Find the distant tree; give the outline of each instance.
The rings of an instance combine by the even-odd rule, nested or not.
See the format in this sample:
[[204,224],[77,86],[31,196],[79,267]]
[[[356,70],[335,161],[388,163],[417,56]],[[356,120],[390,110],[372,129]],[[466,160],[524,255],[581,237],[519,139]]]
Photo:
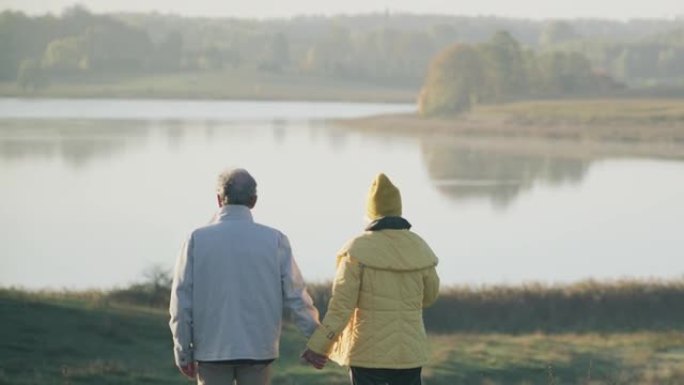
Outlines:
[[678,27],[663,33],[657,34],[649,39],[654,43],[670,46],[679,47],[684,47],[684,27]]
[[276,72],[281,72],[290,65],[290,47],[288,38],[282,33],[278,33],[271,38],[269,43],[266,48],[263,59],[260,64],[260,68],[266,70]]
[[19,29],[19,24],[27,19],[24,14],[15,12],[5,11],[0,14],[0,79],[7,80],[11,79],[17,75],[17,64],[21,59],[18,54],[15,41],[18,40],[16,31]]
[[205,47],[197,57],[197,68],[204,70],[215,70],[222,69],[227,62],[224,56],[224,52],[217,47]]
[[31,18],[21,12],[5,11],[0,13],[0,79],[8,81],[15,80],[20,64],[24,59],[39,57],[43,52],[48,41],[48,36],[53,33],[52,17]]
[[528,91],[526,64],[520,44],[506,31],[498,31],[494,35],[488,42],[479,46],[479,49],[485,61],[484,65],[485,71],[484,88],[483,92],[485,101],[495,103],[524,98]]
[[114,21],[86,29],[82,37],[88,62],[88,69],[100,72],[134,72],[142,69],[153,50],[151,42],[145,31]]
[[579,38],[579,36],[573,27],[568,22],[562,21],[550,21],[543,29],[538,43],[543,46],[549,46]]
[[[359,72],[353,68],[353,55],[354,47],[351,40],[350,31],[343,27],[335,25],[329,28],[328,33],[321,39],[317,41],[307,49],[301,68],[305,72],[319,74],[323,74],[346,77]],[[373,60],[367,57],[364,63],[369,63]]]
[[453,25],[441,23],[434,25],[430,28],[430,33],[437,47],[441,48],[446,47],[453,44],[457,41],[458,37],[458,31]]
[[623,48],[619,54],[613,61],[612,65],[614,72],[618,78],[625,80],[629,78],[631,70],[630,57],[630,53],[629,48]]
[[81,19],[86,20],[91,19],[92,15],[86,6],[80,4],[76,4],[71,6],[65,7],[62,11],[62,17],[66,19],[70,19],[72,21]]
[[54,73],[61,74],[71,73],[88,69],[89,65],[85,41],[82,37],[68,37],[54,40],[48,44],[45,50],[42,61],[43,67]]
[[[179,31],[173,30],[166,34],[159,43],[154,46],[151,60],[151,64],[154,69],[169,70],[175,70],[180,67],[183,53],[183,36]],[[216,58],[212,56],[211,59],[206,60],[212,64],[212,66],[217,64],[211,61]]]
[[614,63],[615,73],[621,79],[634,82],[637,82],[643,79],[653,79],[659,76],[661,65],[661,59],[660,54],[664,48],[658,44],[649,44],[632,44],[624,46],[620,53],[616,58]]
[[668,47],[661,50],[658,56],[658,69],[661,76],[668,78],[684,77],[684,48],[674,47]]
[[157,290],[166,290],[170,289],[171,284],[172,280],[171,272],[166,268],[159,264],[155,264],[147,267],[143,272],[143,276],[147,285],[149,285]]
[[593,71],[590,62],[583,55],[576,53],[552,52],[552,53],[541,55],[538,60],[541,76],[543,80],[543,94],[549,96],[559,96],[586,92],[592,88]]
[[522,54],[525,71],[527,78],[527,85],[528,89],[526,93],[526,96],[531,98],[544,97],[544,79],[536,51],[530,50],[523,50]]
[[325,56],[321,45],[317,44],[309,47],[300,66],[302,71],[306,73],[324,73],[326,69],[325,62]]
[[35,59],[24,59],[20,64],[17,76],[17,81],[20,87],[24,90],[34,91],[45,86],[46,84],[46,78],[40,65]]
[[481,98],[483,78],[483,59],[478,49],[468,45],[458,44],[450,47],[439,53],[431,63],[426,80],[419,97],[419,111],[421,115],[426,116],[456,114],[467,110]]

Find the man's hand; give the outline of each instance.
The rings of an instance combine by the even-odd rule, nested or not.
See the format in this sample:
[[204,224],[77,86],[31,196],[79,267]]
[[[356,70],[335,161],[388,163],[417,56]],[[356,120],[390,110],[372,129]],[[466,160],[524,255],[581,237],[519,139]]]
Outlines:
[[186,365],[180,366],[178,367],[182,374],[192,380],[196,379],[197,370],[197,366],[196,362],[193,362]]
[[301,358],[313,366],[317,369],[322,369],[326,364],[328,360],[326,356],[316,353],[309,349],[307,349],[302,353]]

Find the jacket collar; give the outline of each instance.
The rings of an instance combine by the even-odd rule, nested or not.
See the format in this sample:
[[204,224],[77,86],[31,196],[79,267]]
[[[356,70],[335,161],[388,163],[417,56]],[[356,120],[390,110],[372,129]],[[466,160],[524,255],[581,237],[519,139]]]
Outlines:
[[396,216],[385,216],[387,217],[382,217],[370,223],[365,229],[367,231],[378,231],[388,229],[407,230],[411,228],[411,224],[407,220],[402,217]]
[[230,204],[222,207],[218,214],[218,221],[222,222],[229,220],[241,220],[253,222],[253,218],[250,210],[247,206],[241,205],[230,205]]

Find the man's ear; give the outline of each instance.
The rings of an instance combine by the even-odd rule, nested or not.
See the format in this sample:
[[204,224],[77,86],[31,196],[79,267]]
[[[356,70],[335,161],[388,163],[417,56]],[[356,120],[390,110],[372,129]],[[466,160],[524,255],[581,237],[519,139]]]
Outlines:
[[255,194],[250,200],[248,207],[251,209],[255,207],[257,201],[257,197]]
[[221,198],[218,194],[216,195],[217,199],[218,207],[221,208],[223,207],[223,203]]

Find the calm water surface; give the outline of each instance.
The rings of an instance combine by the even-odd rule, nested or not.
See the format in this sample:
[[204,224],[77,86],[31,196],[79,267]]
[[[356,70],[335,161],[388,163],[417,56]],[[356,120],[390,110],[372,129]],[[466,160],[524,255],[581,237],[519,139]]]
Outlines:
[[215,178],[227,166],[243,166],[251,171],[259,183],[259,202],[254,212],[255,220],[278,228],[288,234],[305,278],[315,281],[333,278],[335,252],[347,239],[362,230],[366,188],[376,172],[385,171],[402,190],[405,215],[441,258],[439,270],[445,284],[515,283],[529,281],[566,282],[589,278],[656,277],[681,277],[684,271],[681,222],[684,217],[684,161],[638,157],[609,149],[587,149],[578,143],[387,134],[353,131],[336,125],[328,119],[412,110],[412,106],[332,103],[303,103],[101,100],[0,100],[0,286],[16,285],[31,288],[81,288],[122,286],[138,280],[145,269],[155,264],[171,269],[181,243],[192,229],[206,223],[215,212]]

